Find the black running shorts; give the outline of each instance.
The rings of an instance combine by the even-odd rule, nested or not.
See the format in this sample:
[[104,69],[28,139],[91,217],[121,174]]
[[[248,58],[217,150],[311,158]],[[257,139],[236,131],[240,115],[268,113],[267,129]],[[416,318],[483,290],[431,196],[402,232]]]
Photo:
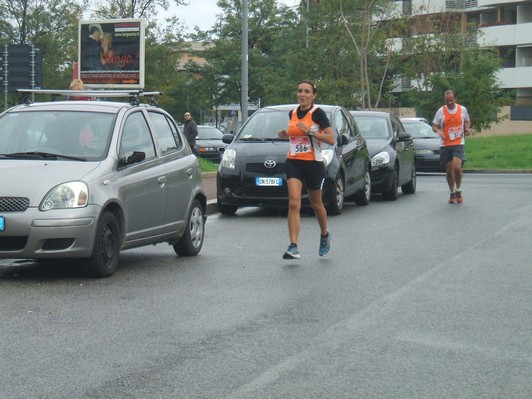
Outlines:
[[325,177],[325,167],[323,162],[319,161],[305,161],[301,160],[287,159],[285,166],[285,172],[287,179],[296,178],[306,184],[307,189],[314,190],[322,189],[323,184]]

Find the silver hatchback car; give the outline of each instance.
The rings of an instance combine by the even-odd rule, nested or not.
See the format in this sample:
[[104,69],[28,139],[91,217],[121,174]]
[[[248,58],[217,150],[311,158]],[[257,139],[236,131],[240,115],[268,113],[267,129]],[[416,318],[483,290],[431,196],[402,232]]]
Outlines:
[[[27,102],[11,108],[0,115],[0,258],[75,259],[95,277],[108,277],[117,269],[120,250],[165,242],[171,244],[178,255],[187,256],[197,255],[202,248],[206,215],[206,195],[202,185],[200,165],[171,116],[156,105],[141,104],[141,97],[159,93],[83,91],[83,96],[130,97],[128,102],[106,101],[57,101],[38,103]],[[61,91],[42,90],[48,94],[67,94]]]

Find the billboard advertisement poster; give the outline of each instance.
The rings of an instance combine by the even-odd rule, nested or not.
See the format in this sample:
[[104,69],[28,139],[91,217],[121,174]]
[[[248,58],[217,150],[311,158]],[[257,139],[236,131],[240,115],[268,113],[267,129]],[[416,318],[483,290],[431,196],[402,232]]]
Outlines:
[[79,59],[79,76],[87,88],[125,88],[144,89],[145,38],[144,34],[145,24],[145,19],[114,19],[112,20],[84,20],[79,22],[79,47],[78,51]]

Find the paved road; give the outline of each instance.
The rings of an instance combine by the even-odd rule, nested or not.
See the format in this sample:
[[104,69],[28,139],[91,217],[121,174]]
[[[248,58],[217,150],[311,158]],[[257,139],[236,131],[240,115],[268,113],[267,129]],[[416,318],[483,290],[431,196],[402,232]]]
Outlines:
[[198,257],[178,259],[167,245],[123,252],[118,272],[109,279],[91,280],[77,275],[69,266],[44,269],[32,262],[0,261],[0,398],[114,398],[461,398],[532,398],[532,269],[529,262],[532,231],[532,175],[467,175],[464,181],[464,205],[447,205],[447,191],[443,176],[419,176],[418,193],[390,202],[376,200],[367,207],[347,206],[343,215],[329,219],[334,241],[330,257],[317,257],[317,226],[313,216],[302,217],[301,261],[284,261],[280,257],[287,244],[286,216],[253,208],[238,211],[236,217],[209,216],[205,246]]

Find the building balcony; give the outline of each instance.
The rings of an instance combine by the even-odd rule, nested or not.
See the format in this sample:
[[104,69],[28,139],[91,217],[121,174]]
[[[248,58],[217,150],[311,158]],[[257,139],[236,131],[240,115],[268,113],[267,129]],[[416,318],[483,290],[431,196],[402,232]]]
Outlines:
[[526,66],[528,67],[506,68],[501,69],[497,74],[497,77],[501,83],[501,88],[508,89],[526,89],[532,87],[532,66]]
[[532,23],[522,23],[524,24],[502,25],[478,28],[480,33],[478,37],[479,44],[482,46],[509,46],[530,45],[532,42]]
[[528,1],[530,0],[477,0],[478,2],[478,7],[492,7],[496,6],[513,5],[525,5],[530,2]]

